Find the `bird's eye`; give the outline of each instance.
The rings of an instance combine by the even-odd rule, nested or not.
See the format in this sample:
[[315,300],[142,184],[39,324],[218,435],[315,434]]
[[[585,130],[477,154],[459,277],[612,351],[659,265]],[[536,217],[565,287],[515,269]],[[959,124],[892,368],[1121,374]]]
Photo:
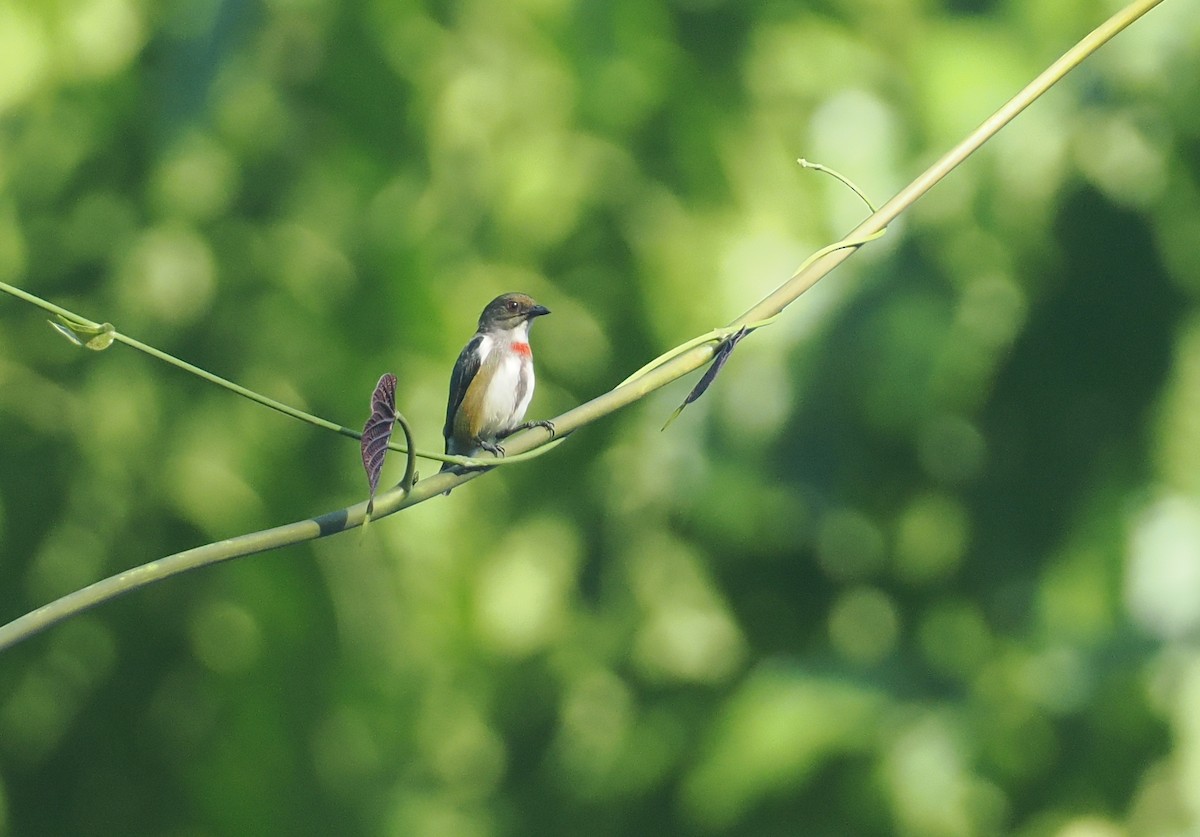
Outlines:
[[516,300],[510,300],[507,304],[507,308],[511,311],[517,311],[519,306]]

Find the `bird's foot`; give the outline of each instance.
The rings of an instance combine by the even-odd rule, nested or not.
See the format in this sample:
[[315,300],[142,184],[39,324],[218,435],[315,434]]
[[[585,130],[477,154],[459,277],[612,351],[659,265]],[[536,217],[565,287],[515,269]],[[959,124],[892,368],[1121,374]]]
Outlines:
[[549,432],[551,439],[555,438],[556,432],[554,423],[549,420],[537,420],[535,421],[528,421],[516,426],[505,433],[503,438],[518,432],[536,427],[541,427],[545,429]]
[[529,428],[536,427],[540,427],[547,430],[551,439],[554,439],[556,435],[556,429],[552,420],[538,420],[525,423],[525,427]]
[[483,440],[480,440],[479,447],[488,452],[498,457],[503,457],[505,454],[503,446],[495,443]]

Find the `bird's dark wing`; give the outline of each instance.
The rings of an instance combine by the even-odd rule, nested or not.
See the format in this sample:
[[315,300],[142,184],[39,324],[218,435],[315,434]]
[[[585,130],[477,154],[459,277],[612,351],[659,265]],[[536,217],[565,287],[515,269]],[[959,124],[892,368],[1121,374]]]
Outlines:
[[483,335],[477,333],[463,349],[456,364],[451,378],[446,419],[443,432],[444,437],[448,440],[453,436],[455,416],[473,379],[480,369],[479,348],[483,340]]

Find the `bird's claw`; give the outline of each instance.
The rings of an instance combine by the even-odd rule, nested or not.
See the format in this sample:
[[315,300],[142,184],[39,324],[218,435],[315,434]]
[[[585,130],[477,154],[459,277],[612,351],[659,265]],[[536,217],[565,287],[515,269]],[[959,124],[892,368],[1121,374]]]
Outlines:
[[530,429],[536,427],[540,427],[545,429],[549,432],[551,439],[555,438],[556,434],[555,424],[549,420],[538,420],[534,421],[528,421],[518,425],[505,433],[503,439],[518,432]]

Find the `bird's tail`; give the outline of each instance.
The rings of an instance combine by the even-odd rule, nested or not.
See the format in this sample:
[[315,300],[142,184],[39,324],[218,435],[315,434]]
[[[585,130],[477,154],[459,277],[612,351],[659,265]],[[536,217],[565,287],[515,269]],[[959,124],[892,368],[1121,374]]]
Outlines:
[[[452,443],[452,439],[447,438],[445,448],[445,453],[448,455],[452,455],[457,454],[457,450],[453,450],[456,446]],[[456,468],[457,466],[449,462],[443,462],[439,471],[439,473]],[[450,489],[442,493],[449,496],[450,493]]]

